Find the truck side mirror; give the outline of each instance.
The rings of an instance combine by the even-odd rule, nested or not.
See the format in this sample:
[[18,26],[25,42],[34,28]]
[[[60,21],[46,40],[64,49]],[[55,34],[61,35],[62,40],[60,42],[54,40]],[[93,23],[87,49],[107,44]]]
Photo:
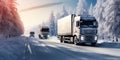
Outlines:
[[94,26],[98,27],[98,22],[96,22],[95,21]]
[[79,27],[80,26],[80,22],[78,21],[76,21],[76,27]]

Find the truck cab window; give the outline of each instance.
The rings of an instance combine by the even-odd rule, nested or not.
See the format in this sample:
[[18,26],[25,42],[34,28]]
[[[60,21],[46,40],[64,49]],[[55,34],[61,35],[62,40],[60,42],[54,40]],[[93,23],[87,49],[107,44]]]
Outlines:
[[76,27],[79,27],[80,26],[80,22],[78,21],[76,21]]
[[49,28],[42,28],[41,31],[44,32],[49,32]]
[[96,21],[83,21],[80,23],[81,27],[86,28],[88,27],[95,28],[98,26]]

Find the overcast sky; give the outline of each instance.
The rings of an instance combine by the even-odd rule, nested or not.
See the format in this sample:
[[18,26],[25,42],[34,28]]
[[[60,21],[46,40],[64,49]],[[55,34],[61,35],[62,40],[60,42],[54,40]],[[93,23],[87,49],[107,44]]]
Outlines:
[[[44,5],[45,4],[57,2],[63,2],[63,4],[59,5],[52,6],[50,7],[46,7],[38,9],[31,10],[23,12],[19,12],[21,17],[22,22],[23,21],[25,28],[26,29],[28,29],[32,27],[42,23],[43,22],[44,22],[48,21],[50,14],[52,11],[56,14],[57,12],[61,12],[61,10],[63,6],[64,5],[67,9],[72,10],[76,8],[78,0],[17,0],[17,3],[19,4],[17,4],[19,11],[23,9],[35,6]],[[91,3],[94,5],[95,5],[96,1],[97,0],[86,0],[88,4],[89,7]]]

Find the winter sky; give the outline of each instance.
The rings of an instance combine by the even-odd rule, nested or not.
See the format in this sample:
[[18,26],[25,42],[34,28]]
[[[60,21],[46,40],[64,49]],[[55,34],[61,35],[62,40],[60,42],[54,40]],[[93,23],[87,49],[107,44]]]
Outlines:
[[[78,0],[17,0],[17,3],[19,4],[17,4],[19,11],[23,9],[35,6],[44,5],[45,4],[58,2],[62,2],[62,4],[48,7],[46,7],[38,9],[31,10],[23,12],[19,12],[22,20],[24,24],[25,28],[25,30],[30,29],[30,28],[40,24],[44,22],[48,21],[49,17],[51,12],[53,11],[55,14],[55,16],[57,12],[61,12],[61,10],[64,4],[64,6],[65,6],[67,10],[75,10],[76,6],[77,6]],[[96,1],[97,0],[86,0],[88,4],[88,8],[92,2],[93,5],[95,5]]]

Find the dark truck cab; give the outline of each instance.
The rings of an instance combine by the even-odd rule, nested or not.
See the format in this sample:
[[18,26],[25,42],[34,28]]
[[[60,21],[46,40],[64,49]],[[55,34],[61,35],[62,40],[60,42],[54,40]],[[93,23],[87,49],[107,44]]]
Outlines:
[[42,39],[47,39],[49,34],[49,27],[42,27],[40,30],[39,38]]
[[80,21],[80,25],[77,27],[80,27],[80,37],[77,39],[81,39],[78,41],[81,43],[92,43],[90,44],[95,45],[97,43],[98,37],[97,33],[98,29],[97,31],[98,25],[98,24],[97,20],[93,17],[81,17]]

